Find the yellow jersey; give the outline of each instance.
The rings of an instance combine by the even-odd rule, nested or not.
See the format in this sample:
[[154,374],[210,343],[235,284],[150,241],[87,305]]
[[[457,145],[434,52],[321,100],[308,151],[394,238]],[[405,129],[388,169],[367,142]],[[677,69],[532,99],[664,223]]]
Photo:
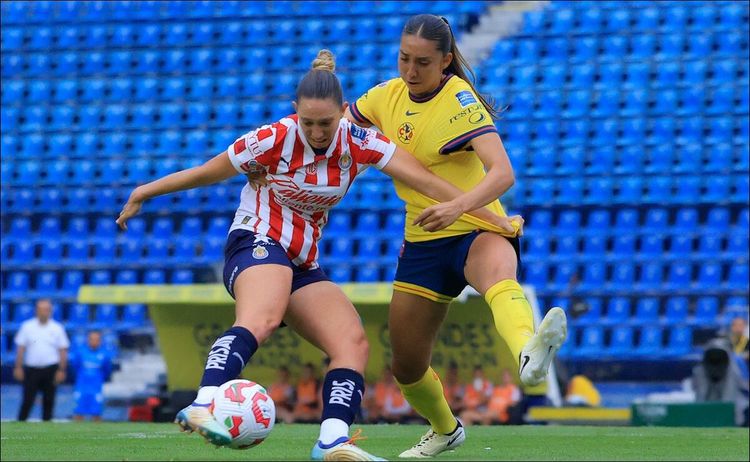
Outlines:
[[[410,153],[431,171],[464,191],[474,188],[485,176],[484,166],[479,158],[467,144],[472,138],[497,131],[491,117],[467,82],[457,76],[451,74],[445,75],[438,88],[430,94],[418,98],[411,94],[401,77],[383,82],[367,91],[351,107],[352,116],[359,122],[372,124],[381,130],[385,136]],[[480,229],[493,231],[508,235],[506,231],[477,218],[465,214],[449,227],[436,232],[428,232],[411,223],[427,207],[438,202],[393,179],[397,194],[406,204],[405,239],[413,243],[464,234]],[[486,206],[499,216],[507,216],[500,202],[497,200]]]

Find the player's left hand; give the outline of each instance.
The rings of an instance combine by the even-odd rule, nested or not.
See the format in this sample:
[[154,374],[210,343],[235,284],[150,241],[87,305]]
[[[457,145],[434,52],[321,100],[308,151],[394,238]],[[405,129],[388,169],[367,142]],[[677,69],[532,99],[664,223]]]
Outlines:
[[64,382],[66,377],[66,373],[64,370],[58,369],[55,374],[55,379],[54,377],[55,384],[59,385],[60,384]]
[[268,181],[266,177],[266,173],[264,170],[263,172],[251,173],[246,174],[248,182],[255,191],[259,188],[268,184]]
[[458,204],[453,201],[449,201],[433,205],[423,210],[421,214],[414,219],[413,224],[422,227],[425,231],[432,232],[438,231],[447,227],[454,223],[463,213],[462,209]]

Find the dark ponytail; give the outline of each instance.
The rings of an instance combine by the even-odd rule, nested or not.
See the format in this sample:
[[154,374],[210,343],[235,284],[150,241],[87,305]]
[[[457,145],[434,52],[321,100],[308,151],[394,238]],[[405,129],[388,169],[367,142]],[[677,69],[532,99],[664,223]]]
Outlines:
[[494,119],[499,118],[499,113],[493,106],[491,101],[481,95],[476,89],[474,83],[476,79],[473,71],[459,51],[451,28],[446,18],[428,14],[421,14],[410,17],[403,29],[402,35],[414,35],[437,43],[437,47],[444,56],[450,52],[454,56],[446,71],[455,75],[464,80],[472,89],[482,104]]
[[333,99],[339,106],[343,104],[343,93],[341,84],[338,78],[334,73],[335,69],[335,59],[333,54],[327,49],[321,49],[312,63],[312,68],[300,81],[296,90],[296,97],[298,102],[303,98],[326,99]]

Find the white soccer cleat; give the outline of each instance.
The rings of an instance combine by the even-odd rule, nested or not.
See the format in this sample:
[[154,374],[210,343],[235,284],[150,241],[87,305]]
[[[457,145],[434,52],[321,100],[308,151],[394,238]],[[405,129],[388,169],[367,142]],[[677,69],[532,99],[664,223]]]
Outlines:
[[457,427],[454,431],[446,435],[438,434],[431,429],[422,437],[418,443],[411,448],[403,452],[398,456],[401,458],[426,458],[433,457],[445,451],[454,449],[464,443],[466,436],[464,428],[462,424],[458,422]]
[[549,367],[557,352],[565,341],[567,334],[567,322],[565,312],[560,307],[553,307],[548,312],[540,324],[535,334],[523,348],[519,360],[519,374],[521,382],[526,386],[537,386],[545,380]]
[[182,431],[190,433],[196,431],[208,441],[217,446],[224,446],[230,444],[232,440],[228,430],[221,425],[213,416],[209,409],[209,406],[197,405],[194,403],[178,412],[175,421],[180,427]]
[[318,440],[311,451],[311,460],[336,461],[386,461],[387,459],[381,458],[367,452],[353,443],[360,438],[361,430],[359,428],[351,438],[346,437],[342,437],[328,445],[324,445]]

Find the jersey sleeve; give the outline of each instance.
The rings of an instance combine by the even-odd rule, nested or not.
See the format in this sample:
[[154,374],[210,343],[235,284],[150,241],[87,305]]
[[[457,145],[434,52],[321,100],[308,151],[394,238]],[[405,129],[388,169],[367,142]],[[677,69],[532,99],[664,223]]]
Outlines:
[[378,117],[380,106],[386,101],[387,87],[391,84],[392,80],[381,83],[371,88],[353,103],[351,104],[350,109],[351,114],[357,122],[366,123],[380,127],[380,118]]
[[28,328],[26,324],[22,324],[20,329],[16,334],[14,340],[14,344],[17,346],[27,346],[28,340]]
[[58,332],[56,340],[56,347],[59,349],[68,349],[70,346],[70,342],[68,337],[62,325],[58,325]]
[[381,169],[390,161],[396,149],[396,145],[383,135],[372,129],[366,129],[350,123],[348,136],[350,147],[350,151],[356,163],[375,166],[376,168]]
[[498,132],[489,113],[476,95],[468,85],[463,85],[453,91],[446,103],[446,115],[438,124],[436,132],[441,134],[439,154],[448,154],[463,150],[467,143],[476,137],[489,133]]
[[280,122],[263,126],[240,137],[227,148],[227,154],[234,168],[241,174],[264,172],[267,168],[276,166],[280,159],[284,140],[288,130],[286,126]]

